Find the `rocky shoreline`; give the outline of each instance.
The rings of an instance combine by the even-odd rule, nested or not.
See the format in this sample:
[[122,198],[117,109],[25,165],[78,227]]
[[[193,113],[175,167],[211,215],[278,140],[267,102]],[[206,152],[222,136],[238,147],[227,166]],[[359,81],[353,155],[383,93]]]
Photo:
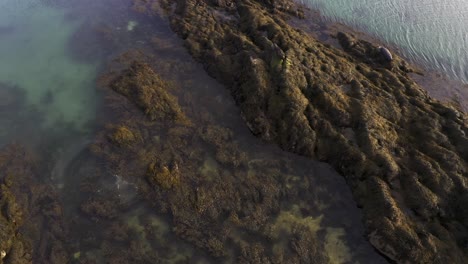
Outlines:
[[[149,44],[139,51],[130,51],[117,58],[98,82],[105,100],[99,120],[104,123],[89,146],[63,168],[72,181],[60,188],[39,180],[46,169],[43,159],[16,145],[11,145],[0,152],[0,263],[203,263],[207,262],[262,263],[466,263],[468,258],[468,197],[466,177],[468,173],[468,117],[454,106],[434,100],[412,79],[413,67],[396,55],[390,63],[382,57],[376,45],[347,32],[338,32],[336,36],[339,46],[325,43],[291,23],[291,19],[302,19],[309,14],[292,0],[133,0],[133,9],[160,23],[161,18],[166,18],[193,58],[203,65],[206,72],[230,91],[251,133],[267,142],[276,144],[284,150],[303,156],[280,154],[247,147],[238,139],[233,128],[217,120],[229,115],[225,108],[215,113],[212,108],[200,107],[193,98],[199,92],[192,63],[180,58],[181,46],[172,46],[173,40],[150,36],[140,42]],[[346,181],[358,206],[362,209],[367,241],[362,240],[359,221],[349,220],[354,212],[351,194],[341,196],[349,188],[334,182],[332,170],[317,164],[317,160],[329,163]],[[59,188],[66,189],[74,207],[66,215]],[[166,78],[168,69],[179,73],[180,83]],[[211,95],[198,104],[207,104],[214,100]],[[119,43],[110,30],[105,36]]]
[[[430,68],[430,66],[421,64],[417,61],[407,61],[414,72],[409,75],[417,84],[425,89],[431,97],[450,104],[466,113],[468,110],[468,85],[443,74],[436,70]],[[351,35],[358,39],[366,41],[378,46],[382,41],[369,33],[363,32],[343,24],[331,21],[322,15],[319,10],[309,9],[305,6],[304,11],[304,18],[293,17],[287,20],[288,24],[295,28],[301,29],[316,39],[325,44],[329,44],[339,49],[343,48],[339,43],[337,39],[337,33],[342,32]],[[393,44],[387,44],[389,49],[394,53],[406,60],[402,53],[404,53],[401,48]]]
[[[107,128],[99,134],[91,149],[107,165],[103,170],[119,176],[138,186],[139,194],[148,200],[156,212],[170,216],[172,229],[176,235],[211,257],[206,262],[241,263],[327,263],[332,262],[343,263],[370,260],[374,263],[384,263],[381,257],[376,254],[367,243],[362,243],[360,224],[349,220],[355,217],[350,196],[343,201],[343,196],[347,191],[346,186],[333,183],[335,176],[326,168],[287,153],[278,154],[274,152],[261,153],[262,149],[248,150],[238,139],[233,130],[214,122],[216,114],[197,107],[194,113],[188,105],[197,101],[185,96],[174,97],[179,93],[177,86],[166,80],[155,69],[161,69],[158,65],[140,58],[134,62],[135,54],[126,57],[122,70],[103,76],[100,84],[108,93],[106,105],[119,114]],[[341,223],[336,223],[340,218],[337,214],[349,217]],[[345,231],[341,226],[353,226],[353,231]],[[331,188],[338,193],[327,193]]]
[[71,259],[69,252],[69,231],[63,219],[63,211],[57,191],[51,186],[38,180],[40,173],[39,166],[40,158],[31,155],[31,151],[14,144],[2,149],[0,156],[0,169],[1,173],[0,188],[0,206],[1,210],[0,217],[0,263],[13,263],[18,264],[37,263],[65,263]]
[[340,33],[340,42],[345,52],[320,42],[284,22],[289,15],[301,16],[302,12],[290,1],[247,0],[243,1],[201,1],[181,0],[166,3],[173,30],[181,36],[192,56],[202,63],[208,73],[226,86],[232,93],[252,133],[268,141],[275,142],[286,150],[330,163],[346,178],[353,191],[356,200],[364,210],[368,237],[375,248],[392,260],[403,263],[461,263],[466,262],[467,214],[463,207],[466,195],[466,185],[468,145],[466,115],[452,107],[433,99],[408,76],[412,69],[399,57],[390,64],[383,61],[375,45]]

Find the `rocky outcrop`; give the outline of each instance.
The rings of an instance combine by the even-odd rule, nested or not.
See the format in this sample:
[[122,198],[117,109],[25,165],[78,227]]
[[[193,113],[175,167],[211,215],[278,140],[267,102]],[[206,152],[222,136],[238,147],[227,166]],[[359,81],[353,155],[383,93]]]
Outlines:
[[[207,255],[207,262],[262,263],[326,263],[330,261],[349,262],[371,259],[375,264],[382,260],[367,246],[352,245],[340,225],[328,229],[323,210],[316,203],[319,198],[326,202],[322,207],[334,206],[332,200],[341,198],[331,194],[318,191],[319,187],[313,185],[315,172],[309,168],[296,168],[294,160],[287,156],[277,157],[275,153],[253,156],[243,148],[235,138],[232,130],[215,123],[211,113],[203,108],[182,106],[181,101],[191,105],[193,100],[188,99],[190,88],[177,99],[174,95],[177,89],[170,82],[164,81],[155,69],[148,63],[135,62],[131,60],[123,69],[103,77],[101,84],[106,90],[106,108],[117,114],[112,124],[99,133],[91,149],[101,162],[101,168],[106,174],[116,175],[136,188],[158,214],[169,216],[172,231],[176,236],[193,245],[196,251],[186,257],[187,262],[195,262],[200,251]],[[141,107],[138,97],[131,96],[144,88],[156,98],[162,98],[173,103],[161,104],[163,113],[180,113],[169,117],[157,114],[155,120]],[[105,214],[101,215],[94,214],[99,219],[112,219]],[[128,88],[129,93],[119,93],[120,87]],[[155,259],[164,259],[164,251]],[[336,248],[342,246],[344,252],[337,252]],[[155,254],[160,254],[158,250],[149,250]],[[302,176],[298,171],[307,171]]]
[[[291,1],[255,0],[221,1],[201,0],[165,1],[173,29],[184,39],[187,48],[193,56],[204,65],[207,72],[228,87],[240,108],[246,123],[254,134],[268,141],[276,142],[284,149],[332,164],[346,179],[353,190],[354,197],[364,211],[369,240],[382,254],[399,263],[465,263],[468,258],[468,211],[463,208],[467,198],[468,127],[466,115],[451,106],[434,100],[407,75],[411,70],[405,62],[396,56],[390,62],[381,56],[377,46],[343,33],[338,36],[344,51],[323,44],[304,33],[289,26],[285,19],[288,15],[302,13]],[[213,243],[210,250],[221,250]]]
[[119,75],[118,79],[113,82],[111,88],[115,91],[129,98],[148,116],[150,120],[161,120],[159,119],[174,121],[183,122],[184,118],[173,97],[169,96],[164,89],[164,84],[160,77],[154,74],[150,68],[145,65],[139,65],[136,63]]
[[63,212],[57,194],[50,185],[43,184],[38,181],[38,168],[35,164],[37,160],[25,149],[16,145],[12,145],[2,149],[0,153],[0,206],[1,210],[0,217],[0,251],[1,255],[0,263],[11,264],[42,263],[68,263],[69,257],[67,238],[67,232],[62,221]]

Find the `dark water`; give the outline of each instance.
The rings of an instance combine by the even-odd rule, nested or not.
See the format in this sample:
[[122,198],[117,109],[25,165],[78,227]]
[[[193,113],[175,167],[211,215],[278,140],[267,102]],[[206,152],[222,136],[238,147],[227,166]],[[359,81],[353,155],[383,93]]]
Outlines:
[[319,10],[328,19],[346,24],[363,30],[381,39],[384,44],[389,44],[401,48],[401,53],[413,61],[424,65],[429,69],[437,70],[465,83],[468,83],[468,35],[465,28],[468,23],[468,2],[463,0],[446,1],[440,0],[419,0],[415,1],[397,0],[384,1],[380,0],[337,0],[333,1],[323,0],[299,0],[305,4]]
[[[85,192],[83,185],[101,164],[90,156],[87,149],[97,130],[106,123],[106,116],[101,112],[102,100],[95,83],[98,76],[106,71],[105,66],[123,52],[136,49],[155,55],[154,66],[162,76],[176,83],[181,88],[176,92],[186,113],[195,119],[206,111],[212,114],[212,123],[230,128],[234,131],[234,138],[249,155],[249,170],[268,170],[263,161],[287,162],[292,165],[281,169],[281,173],[289,177],[292,188],[306,181],[311,187],[310,192],[316,193],[315,198],[305,204],[284,203],[284,210],[274,219],[276,228],[288,230],[294,223],[300,223],[319,234],[333,263],[348,263],[352,261],[368,261],[378,263],[383,261],[365,240],[360,213],[343,178],[325,164],[316,162],[284,152],[275,147],[260,142],[251,135],[241,118],[238,110],[226,89],[207,76],[200,65],[196,64],[185,51],[180,40],[171,32],[167,23],[163,18],[151,18],[133,11],[130,1],[103,0],[99,1],[29,1],[3,0],[0,5],[0,91],[1,95],[0,138],[1,145],[16,141],[29,146],[42,155],[47,155],[50,165],[42,180],[51,184],[61,193],[65,216],[71,224],[76,260],[83,258],[93,259],[100,263],[105,262],[105,254],[100,241],[106,239],[102,227],[111,223],[80,214],[80,203],[95,196],[104,197],[122,207],[112,223],[126,223],[135,235],[135,244],[146,251],[161,250],[161,245],[166,245],[165,264],[180,261],[210,262],[210,258],[190,245],[176,238],[172,233],[167,216],[159,215],[142,200],[135,185],[120,175],[106,173],[92,180],[92,188]],[[214,158],[207,155],[206,160],[199,170],[201,174],[217,175],[228,169],[218,164]],[[304,207],[313,208],[313,212],[306,214],[300,210]],[[184,71],[174,65],[184,65]],[[88,240],[91,232],[94,240]],[[149,225],[152,233],[147,233]]]

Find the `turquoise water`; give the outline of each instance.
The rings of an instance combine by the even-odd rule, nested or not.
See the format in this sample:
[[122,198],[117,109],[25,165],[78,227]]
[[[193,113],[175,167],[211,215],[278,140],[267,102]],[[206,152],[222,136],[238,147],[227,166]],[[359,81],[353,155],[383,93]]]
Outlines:
[[0,83],[15,87],[23,92],[25,106],[42,115],[42,120],[36,124],[37,128],[46,130],[59,124],[66,124],[78,130],[85,130],[93,118],[95,110],[95,93],[94,82],[97,72],[97,64],[76,63],[67,53],[68,41],[81,24],[81,20],[66,20],[64,11],[50,6],[39,5],[37,1],[26,1],[4,0],[0,5]]
[[85,21],[79,18],[69,19],[67,10],[51,4],[46,4],[42,1],[34,0],[25,1],[3,0],[0,4],[0,102],[1,111],[0,118],[0,146],[8,144],[14,141],[35,149],[41,149],[42,155],[49,155],[54,163],[53,157],[60,157],[70,145],[84,145],[76,142],[83,142],[93,129],[98,96],[95,87],[95,80],[97,76],[100,61],[88,62],[76,60],[70,53],[70,41],[76,34]]
[[468,23],[468,1],[462,0],[445,1],[441,0],[419,0],[415,1],[399,0],[301,0],[305,4],[320,11],[328,20],[340,22],[366,31],[383,40],[385,44],[400,47],[403,55],[415,62],[420,63],[431,69],[439,70],[456,79],[468,83],[468,34],[466,30]]

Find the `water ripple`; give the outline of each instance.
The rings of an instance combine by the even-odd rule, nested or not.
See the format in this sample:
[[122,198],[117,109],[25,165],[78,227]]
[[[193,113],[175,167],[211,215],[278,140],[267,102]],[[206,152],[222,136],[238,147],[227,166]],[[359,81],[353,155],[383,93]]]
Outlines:
[[320,10],[329,20],[344,23],[348,25],[357,27],[370,33],[390,44],[394,44],[400,47],[405,56],[432,69],[440,70],[455,78],[468,83],[467,69],[468,65],[468,33],[464,30],[468,22],[468,2],[463,0],[454,0],[449,2],[441,0],[410,1],[402,0],[337,0],[333,1],[321,0],[302,0],[303,3]]

